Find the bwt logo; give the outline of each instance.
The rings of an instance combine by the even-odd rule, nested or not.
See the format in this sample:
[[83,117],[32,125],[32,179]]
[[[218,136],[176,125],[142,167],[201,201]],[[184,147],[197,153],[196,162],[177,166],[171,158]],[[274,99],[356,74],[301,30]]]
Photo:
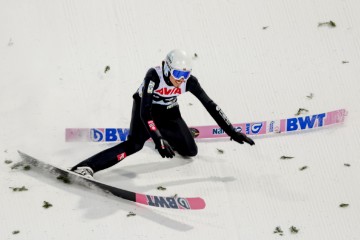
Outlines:
[[109,128],[101,129],[94,128],[90,129],[90,136],[93,142],[108,142],[125,141],[127,138],[129,133],[129,129],[125,128]]
[[309,116],[304,117],[292,118],[287,119],[287,125],[286,130],[289,131],[295,131],[299,129],[299,128],[302,130],[307,129],[311,129],[315,127],[316,126],[315,123],[318,122],[317,126],[320,127],[322,127],[324,123],[324,118],[326,117],[326,113],[321,113],[323,114],[320,114]]
[[146,195],[148,205],[150,206],[154,206],[159,207],[159,206],[168,208],[179,209],[190,209],[190,205],[188,201],[184,198],[164,197],[156,196]]
[[263,123],[262,122],[260,123],[255,123],[249,124],[251,123],[246,124],[246,134],[258,134],[262,128],[263,127]]

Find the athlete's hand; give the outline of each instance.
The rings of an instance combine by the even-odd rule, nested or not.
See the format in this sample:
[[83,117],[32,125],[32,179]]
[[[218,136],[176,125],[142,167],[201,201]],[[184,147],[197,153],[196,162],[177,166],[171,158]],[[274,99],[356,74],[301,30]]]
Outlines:
[[243,144],[245,142],[251,145],[255,145],[255,143],[251,138],[247,137],[244,133],[238,132],[235,131],[230,137],[230,140],[233,140],[241,144]]
[[168,142],[164,139],[160,138],[159,142],[156,145],[156,147],[160,154],[163,158],[173,158],[175,155],[174,151]]

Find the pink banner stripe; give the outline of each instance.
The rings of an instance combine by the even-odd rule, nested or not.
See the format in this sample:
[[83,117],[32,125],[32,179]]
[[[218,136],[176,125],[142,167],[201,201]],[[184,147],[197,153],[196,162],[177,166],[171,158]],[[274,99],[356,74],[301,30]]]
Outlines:
[[[337,110],[324,113],[302,116],[294,116],[290,118],[257,122],[233,124],[233,125],[238,131],[240,130],[244,133],[253,137],[262,136],[268,136],[279,133],[284,134],[290,132],[296,132],[313,129],[340,123],[343,123],[348,112],[344,109]],[[65,134],[65,140],[68,142],[117,142],[124,141],[127,137],[128,129],[124,128],[67,128]],[[208,126],[196,126],[190,128],[194,128],[197,135],[195,139],[202,139],[221,138],[228,137],[226,133],[217,125],[210,125]],[[315,118],[316,118],[315,122],[312,126],[309,120]]]

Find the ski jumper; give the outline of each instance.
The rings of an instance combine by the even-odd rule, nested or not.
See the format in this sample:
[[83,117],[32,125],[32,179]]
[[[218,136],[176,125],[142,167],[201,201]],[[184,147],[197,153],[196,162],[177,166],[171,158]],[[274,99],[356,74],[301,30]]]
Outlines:
[[146,141],[150,138],[156,143],[162,138],[166,140],[180,155],[189,157],[197,155],[198,149],[193,137],[187,125],[181,115],[179,106],[177,101],[177,97],[186,92],[191,92],[203,105],[220,127],[230,136],[236,131],[224,113],[205,92],[200,85],[196,77],[191,75],[188,80],[181,84],[179,88],[174,87],[168,77],[164,76],[163,71],[163,67],[158,66],[154,68],[149,69],[141,85],[133,96],[133,102],[132,115],[129,133],[127,140],[115,146],[105,150],[81,162],[72,169],[82,166],[89,166],[95,172],[111,167],[130,155],[135,153],[142,149]]

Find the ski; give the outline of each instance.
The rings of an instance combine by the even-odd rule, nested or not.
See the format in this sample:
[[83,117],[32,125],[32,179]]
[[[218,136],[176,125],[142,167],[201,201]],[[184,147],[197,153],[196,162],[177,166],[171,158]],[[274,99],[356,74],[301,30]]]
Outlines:
[[43,171],[46,171],[60,179],[68,181],[73,182],[90,187],[94,186],[95,187],[113,195],[117,197],[131,201],[149,206],[156,207],[172,209],[197,210],[204,209],[206,205],[204,200],[202,198],[198,197],[187,198],[174,196],[172,197],[157,196],[138,193],[122,189],[115,187],[90,179],[82,177],[82,176],[47,163],[43,162],[20,151],[17,151],[22,158],[23,162]]
[[[233,124],[233,125],[237,130],[245,133],[253,138],[278,135],[282,135],[290,133],[296,133],[323,128],[326,127],[344,122],[347,111],[344,109],[340,109],[334,111],[326,112],[304,116],[298,116],[275,120],[264,121]],[[65,128],[65,142],[121,142],[126,140],[129,132],[129,128]],[[208,139],[228,137],[224,131],[217,125],[211,125],[207,126],[194,126],[189,128],[195,139]]]

